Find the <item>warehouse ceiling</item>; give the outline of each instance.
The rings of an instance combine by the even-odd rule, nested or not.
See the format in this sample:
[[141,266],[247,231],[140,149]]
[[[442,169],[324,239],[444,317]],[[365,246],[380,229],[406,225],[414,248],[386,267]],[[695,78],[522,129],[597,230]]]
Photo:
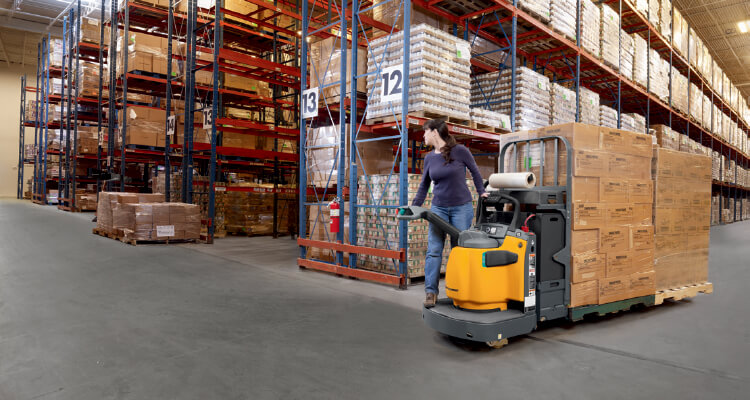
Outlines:
[[710,51],[714,59],[737,87],[746,100],[750,96],[750,32],[742,33],[738,26],[738,22],[750,20],[750,1],[746,0],[674,0],[673,4],[683,15]]
[[[37,56],[37,46],[43,34],[50,33],[54,36],[61,36],[63,17],[67,15],[69,7],[78,5],[75,0],[0,0],[0,65],[35,65]],[[81,0],[82,14],[87,15],[100,8],[101,0]],[[90,16],[95,17],[99,13],[94,13]]]

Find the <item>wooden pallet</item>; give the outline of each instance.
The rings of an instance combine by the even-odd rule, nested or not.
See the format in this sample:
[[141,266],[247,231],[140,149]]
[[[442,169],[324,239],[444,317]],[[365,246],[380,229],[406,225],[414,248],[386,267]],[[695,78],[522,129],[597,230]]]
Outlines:
[[696,297],[700,293],[709,294],[713,292],[713,283],[708,282],[660,291],[657,292],[655,298],[655,304],[658,305],[662,304],[666,299],[677,301],[687,298]]
[[92,233],[94,234],[116,240],[118,236],[116,232],[110,232],[94,227]]
[[604,316],[604,315],[617,313],[621,311],[626,311],[637,305],[647,306],[651,306],[655,304],[655,295],[648,295],[604,304],[584,306],[572,308],[568,309],[569,320],[576,321],[582,320],[586,316],[591,315]]
[[123,235],[116,238],[121,242],[135,246],[137,245],[156,244],[177,244],[192,243],[196,243],[196,239],[175,239],[153,240],[142,240],[131,238],[127,238]]
[[510,131],[509,129],[501,128],[483,124],[477,122],[471,121],[469,127],[472,129],[476,130],[480,130],[492,133],[500,134],[509,133]]
[[[471,121],[467,119],[462,119],[428,111],[417,111],[415,112],[411,112],[407,115],[413,117],[431,119],[442,119],[449,123],[456,125],[460,125],[468,127],[471,127]],[[369,119],[366,120],[367,125],[370,125],[388,123],[401,122],[402,120],[401,116],[399,115],[395,117],[391,115],[392,116],[387,116]],[[418,124],[411,123],[411,125],[416,125]]]

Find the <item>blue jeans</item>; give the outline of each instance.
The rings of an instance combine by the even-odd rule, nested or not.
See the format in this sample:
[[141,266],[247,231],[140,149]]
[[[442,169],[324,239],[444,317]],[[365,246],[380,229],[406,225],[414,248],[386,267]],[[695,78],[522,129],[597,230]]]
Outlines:
[[[431,224],[428,236],[428,245],[425,263],[425,292],[438,294],[440,271],[445,240],[447,235],[439,229]],[[453,225],[461,231],[468,229],[473,221],[474,213],[472,202],[468,202],[461,205],[449,207],[443,207],[432,205],[431,211],[448,222]]]

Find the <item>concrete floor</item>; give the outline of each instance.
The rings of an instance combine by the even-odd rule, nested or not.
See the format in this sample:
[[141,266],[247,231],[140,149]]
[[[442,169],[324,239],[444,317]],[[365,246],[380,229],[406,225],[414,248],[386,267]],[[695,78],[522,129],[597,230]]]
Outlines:
[[716,292],[690,300],[575,324],[550,324],[529,336],[517,338],[501,351],[451,340],[430,330],[421,321],[422,286],[415,285],[407,291],[300,270],[295,266],[296,248],[289,238],[230,238],[217,241],[215,245],[149,246],[134,247],[91,234],[91,214],[71,214],[14,200],[0,201],[0,400],[25,399],[332,399],[336,398],[619,399],[745,399],[750,378],[750,314],[748,222],[712,228],[710,277]]

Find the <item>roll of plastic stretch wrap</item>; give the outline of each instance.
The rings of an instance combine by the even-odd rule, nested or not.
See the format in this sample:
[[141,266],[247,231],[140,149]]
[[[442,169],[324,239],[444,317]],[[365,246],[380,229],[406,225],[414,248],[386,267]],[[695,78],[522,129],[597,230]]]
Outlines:
[[537,180],[533,172],[522,172],[520,173],[496,173],[489,176],[489,185],[493,188],[497,189],[504,188],[531,188],[535,186]]

